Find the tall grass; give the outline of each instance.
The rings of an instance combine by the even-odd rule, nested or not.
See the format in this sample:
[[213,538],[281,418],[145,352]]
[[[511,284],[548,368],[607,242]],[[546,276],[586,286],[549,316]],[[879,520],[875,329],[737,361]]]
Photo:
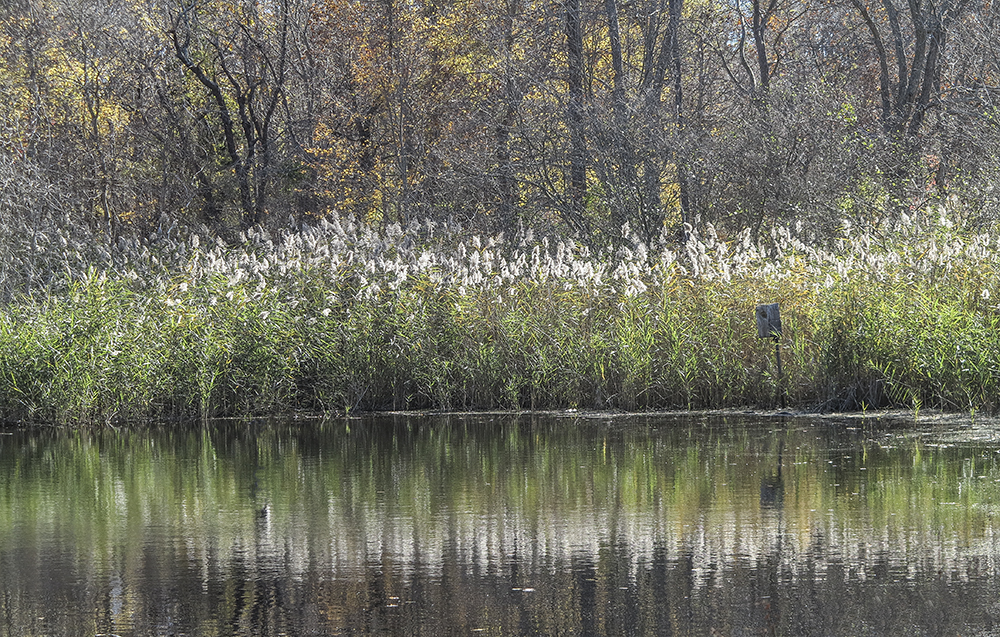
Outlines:
[[[297,410],[597,408],[646,409],[776,405],[780,391],[793,406],[835,409],[875,408],[890,405],[995,411],[1000,359],[997,325],[1000,294],[1000,241],[954,230],[941,209],[875,233],[846,228],[827,249],[807,245],[788,230],[776,230],[764,247],[752,245],[746,235],[722,241],[710,227],[684,244],[643,245],[634,239],[615,251],[594,252],[573,243],[530,237],[482,237],[430,222],[377,230],[344,217],[288,229],[278,237],[251,230],[235,246],[204,239],[208,232],[163,230],[147,238],[109,243],[98,235],[80,241],[69,229],[34,234],[34,248],[13,251],[0,276],[7,302],[0,311],[0,417],[16,421],[102,422],[152,418],[184,418]],[[777,378],[772,342],[756,339],[754,306],[767,301],[782,304],[784,376]]]

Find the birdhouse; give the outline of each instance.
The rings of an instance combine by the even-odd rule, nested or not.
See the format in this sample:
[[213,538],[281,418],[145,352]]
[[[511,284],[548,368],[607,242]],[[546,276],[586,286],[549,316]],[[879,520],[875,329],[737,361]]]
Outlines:
[[758,335],[761,338],[773,338],[777,341],[781,335],[781,323],[778,303],[757,305],[756,312]]

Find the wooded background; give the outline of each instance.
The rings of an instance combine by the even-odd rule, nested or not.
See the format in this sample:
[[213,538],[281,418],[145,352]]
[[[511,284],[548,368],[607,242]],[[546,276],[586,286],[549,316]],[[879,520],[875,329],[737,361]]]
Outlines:
[[491,232],[539,229],[600,246],[634,234],[646,243],[679,235],[684,224],[712,223],[722,232],[759,234],[773,225],[799,224],[799,229],[823,238],[845,221],[870,228],[938,202],[956,201],[957,221],[982,228],[1000,217],[998,94],[1000,45],[996,12],[988,0],[190,0],[1,0],[0,10],[0,215],[39,224],[57,216],[113,234],[150,230],[166,218],[207,225],[223,236],[248,226],[348,212],[373,223],[449,218]]

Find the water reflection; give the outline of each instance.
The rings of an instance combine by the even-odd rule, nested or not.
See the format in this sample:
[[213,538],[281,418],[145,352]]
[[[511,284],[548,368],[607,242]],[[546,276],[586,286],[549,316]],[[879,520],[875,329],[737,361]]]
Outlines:
[[997,440],[988,436],[856,428],[813,422],[661,417],[581,419],[484,415],[416,418],[390,417],[311,424],[225,424],[205,429],[114,432],[32,431],[0,436],[0,634],[584,634],[771,635],[990,634],[1000,613],[995,516],[1000,493]]
[[766,473],[761,480],[760,503],[762,508],[774,508],[779,507],[783,504],[784,488],[783,478],[782,480],[784,440],[779,441],[779,449],[776,464],[776,474]]

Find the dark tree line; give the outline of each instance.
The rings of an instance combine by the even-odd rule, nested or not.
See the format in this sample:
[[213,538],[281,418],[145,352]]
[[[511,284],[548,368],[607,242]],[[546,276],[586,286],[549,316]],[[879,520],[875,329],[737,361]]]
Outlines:
[[[570,234],[591,245],[616,241],[628,231],[648,242],[677,233],[684,222],[758,234],[774,224],[800,223],[822,235],[841,221],[872,225],[938,202],[954,202],[968,224],[991,224],[997,219],[1000,136],[996,105],[1000,36],[993,6],[980,0],[580,0],[427,0],[203,0],[111,2],[107,0],[11,0],[0,6],[0,97],[7,106],[0,120],[0,170],[34,176],[29,188],[42,188],[38,199],[72,209],[78,222],[112,233],[148,228],[165,214],[210,225],[223,234],[244,227],[347,211],[376,224],[426,217],[454,218],[484,230],[513,232],[526,226]],[[0,214],[26,216],[22,194],[7,193]]]

